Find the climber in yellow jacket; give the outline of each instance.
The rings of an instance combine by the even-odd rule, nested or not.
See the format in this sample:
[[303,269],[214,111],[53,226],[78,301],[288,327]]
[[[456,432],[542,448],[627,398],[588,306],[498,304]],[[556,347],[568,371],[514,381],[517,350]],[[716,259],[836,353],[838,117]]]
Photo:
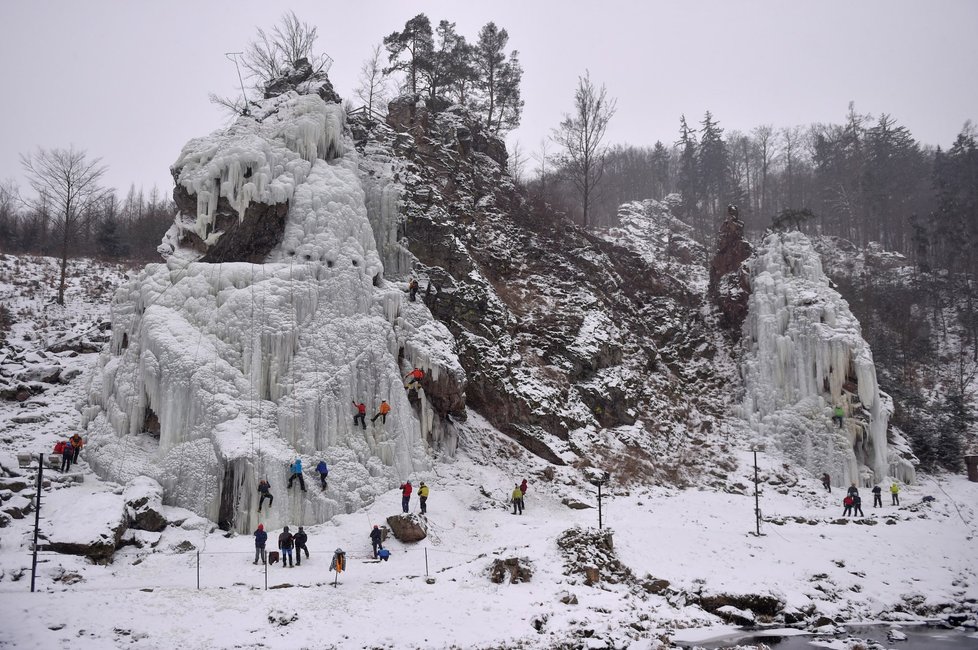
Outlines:
[[890,488],[892,503],[892,505],[899,505],[899,494],[900,488],[896,482],[892,482]]

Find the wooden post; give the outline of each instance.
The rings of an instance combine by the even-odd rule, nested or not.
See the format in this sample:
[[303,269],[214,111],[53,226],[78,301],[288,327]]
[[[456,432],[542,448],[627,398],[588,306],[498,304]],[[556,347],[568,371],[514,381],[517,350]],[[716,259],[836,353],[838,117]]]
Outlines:
[[33,541],[31,584],[31,593],[35,592],[38,541],[39,533],[39,516],[41,504],[41,494],[44,457],[43,453],[38,453],[38,470],[36,490],[35,509],[35,521]]

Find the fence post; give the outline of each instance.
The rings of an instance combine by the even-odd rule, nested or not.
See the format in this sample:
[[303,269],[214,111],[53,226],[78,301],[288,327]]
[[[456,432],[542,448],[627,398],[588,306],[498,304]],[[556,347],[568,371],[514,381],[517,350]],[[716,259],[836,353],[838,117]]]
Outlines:
[[430,576],[429,575],[428,558],[427,547],[424,548],[425,562],[425,569],[426,577]]
[[198,549],[196,552],[196,562],[197,584],[197,589],[200,590],[200,552]]
[[35,587],[37,560],[37,553],[39,530],[39,517],[41,505],[41,497],[43,470],[44,453],[38,453],[38,469],[35,506],[35,521],[33,543],[31,583],[31,593],[35,592]]
[[267,558],[264,554],[264,549],[262,553],[263,558],[264,570],[264,580],[265,590],[268,590],[268,565]]

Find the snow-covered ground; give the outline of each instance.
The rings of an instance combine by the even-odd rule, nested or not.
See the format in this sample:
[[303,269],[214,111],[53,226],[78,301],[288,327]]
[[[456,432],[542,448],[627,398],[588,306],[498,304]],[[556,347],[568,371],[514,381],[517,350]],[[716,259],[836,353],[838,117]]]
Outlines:
[[[866,517],[841,522],[841,491],[826,494],[814,478],[774,456],[760,454],[762,537],[754,536],[753,456],[745,451],[719,462],[708,487],[688,489],[620,484],[612,475],[601,517],[613,532],[614,551],[591,543],[567,544],[567,531],[581,526],[585,538],[597,523],[596,508],[574,509],[568,505],[596,505],[596,494],[575,468],[549,468],[474,415],[461,431],[458,459],[415,478],[430,484],[428,539],[411,545],[390,541],[391,561],[370,562],[369,530],[400,511],[400,493],[393,489],[365,508],[308,528],[311,557],[298,568],[267,567],[253,565],[254,545],[250,535],[229,536],[200,519],[168,508],[171,524],[161,533],[130,531],[134,543],[121,547],[110,564],[97,565],[82,557],[42,551],[38,559],[37,593],[30,594],[32,512],[0,529],[0,646],[23,648],[230,648],[234,647],[439,648],[667,647],[671,640],[709,639],[733,629],[703,608],[712,599],[769,597],[784,611],[813,626],[823,616],[838,622],[864,620],[906,621],[932,614],[973,611],[978,600],[977,485],[960,477],[924,478],[901,493],[901,507],[870,508],[871,495],[863,494]],[[80,403],[96,354],[57,357],[82,373],[22,402],[0,401],[0,465],[17,473],[16,452],[49,451],[58,437],[78,429]],[[82,453],[81,483],[55,480],[42,496],[42,529],[48,536],[89,540],[107,529],[108,510],[121,500],[122,486],[100,480],[89,469]],[[86,262],[80,265],[66,311],[56,318],[44,300],[15,303],[18,319],[6,350],[54,340],[82,323],[94,323],[105,308],[100,298],[82,299],[83,286],[95,280],[116,283],[122,274]],[[490,582],[492,561],[516,557],[533,571],[529,581],[516,584]],[[15,283],[39,273],[23,264],[13,274],[5,257],[0,299],[14,301]],[[524,515],[513,515],[508,499],[513,484],[525,477],[530,483]],[[1,510],[23,509],[31,488],[15,491],[0,488]],[[346,550],[351,564],[338,578],[328,569],[333,550]],[[747,433],[731,447],[747,450]],[[764,622],[764,614],[740,612]],[[280,530],[272,529],[269,548]]]

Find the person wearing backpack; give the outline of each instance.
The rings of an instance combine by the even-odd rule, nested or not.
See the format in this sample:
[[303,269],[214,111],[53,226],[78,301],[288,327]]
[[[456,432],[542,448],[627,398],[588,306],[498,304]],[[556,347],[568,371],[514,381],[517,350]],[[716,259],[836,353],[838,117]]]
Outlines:
[[259,524],[254,534],[255,540],[255,546],[256,550],[254,564],[258,564],[258,561],[259,557],[264,565],[267,561],[266,552],[267,533],[264,529],[263,524]]
[[881,492],[881,488],[878,484],[873,487],[872,491],[873,495],[873,508],[882,507]]
[[62,455],[61,472],[63,473],[70,470],[74,453],[74,449],[69,439],[65,444],[64,450]]
[[294,537],[289,531],[289,527],[286,526],[278,539],[278,544],[281,554],[281,558],[283,569],[286,565],[286,560],[288,560],[288,565],[291,569],[293,566],[293,555]]
[[327,478],[329,471],[328,467],[325,460],[321,460],[318,464],[316,468],[317,473],[319,473],[321,480],[321,485],[323,491],[327,490]]
[[296,566],[301,566],[301,559],[303,550],[308,561],[309,556],[309,552],[306,545],[307,539],[307,535],[304,531],[301,525],[293,538],[294,542],[296,559]]
[[843,500],[844,508],[843,517],[852,515],[852,509],[854,501],[854,496],[848,495]]
[[514,489],[512,495],[512,501],[514,509],[512,514],[517,514],[517,509],[522,516],[523,512],[523,494],[520,488],[519,484],[514,484]]
[[857,515],[861,517],[865,516],[862,510],[861,505],[861,497],[857,494],[851,497],[853,501],[852,506],[853,517]]

